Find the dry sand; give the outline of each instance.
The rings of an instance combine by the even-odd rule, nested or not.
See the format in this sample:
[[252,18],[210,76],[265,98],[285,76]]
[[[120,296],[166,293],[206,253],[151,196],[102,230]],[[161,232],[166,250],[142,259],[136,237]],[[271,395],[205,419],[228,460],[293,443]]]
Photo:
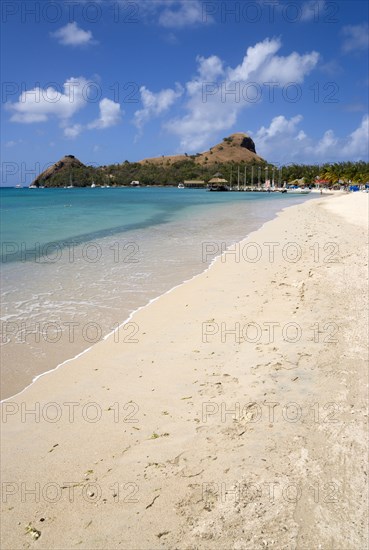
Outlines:
[[[39,380],[19,396],[3,404],[2,435],[2,548],[85,549],[305,549],[360,550],[367,547],[367,415],[368,261],[367,257],[368,195],[358,194],[318,199],[286,210],[239,245],[240,259],[228,253],[205,272],[136,313],[129,328],[94,346],[92,350]],[[137,326],[136,343],[127,341],[127,335]],[[37,410],[35,415],[25,415],[25,408]]]

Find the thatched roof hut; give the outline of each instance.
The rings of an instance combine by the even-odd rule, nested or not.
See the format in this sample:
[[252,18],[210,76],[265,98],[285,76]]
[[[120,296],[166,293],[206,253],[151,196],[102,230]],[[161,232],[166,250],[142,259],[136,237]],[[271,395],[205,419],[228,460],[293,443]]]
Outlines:
[[209,184],[222,185],[226,184],[229,182],[225,179],[220,177],[213,177],[210,181],[209,179]]

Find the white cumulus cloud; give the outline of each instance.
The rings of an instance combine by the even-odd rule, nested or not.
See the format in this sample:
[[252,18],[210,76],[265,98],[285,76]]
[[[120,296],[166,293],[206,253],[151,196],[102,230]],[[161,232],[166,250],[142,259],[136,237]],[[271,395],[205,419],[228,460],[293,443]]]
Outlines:
[[369,116],[365,115],[356,129],[347,136],[337,136],[332,129],[326,130],[320,138],[314,139],[299,128],[303,118],[300,114],[289,119],[282,115],[273,118],[268,128],[263,126],[255,132],[250,132],[256,144],[258,153],[265,158],[274,163],[284,163],[301,162],[310,163],[333,162],[348,160],[367,160],[369,147]]
[[187,151],[196,151],[208,144],[211,139],[218,131],[230,129],[236,122],[241,111],[250,106],[261,99],[254,100],[254,94],[260,92],[264,84],[273,82],[273,86],[281,87],[287,84],[301,84],[305,78],[317,65],[320,55],[314,51],[302,55],[296,52],[283,56],[276,55],[282,46],[280,39],[267,39],[248,48],[241,62],[236,67],[226,67],[218,57],[213,55],[207,58],[197,57],[198,68],[197,75],[190,81],[186,83],[186,112],[184,116],[169,120],[165,126],[167,130],[180,138],[181,149]]
[[219,57],[215,55],[213,55],[207,58],[200,56],[197,57],[198,68],[198,72],[199,76],[202,80],[211,81],[223,75],[224,73],[223,63]]
[[278,139],[282,135],[294,135],[295,132],[298,125],[302,120],[302,116],[300,115],[293,117],[289,120],[282,115],[278,116],[274,117],[269,127],[262,126],[258,131],[255,137],[259,143],[267,143],[276,138]]
[[183,90],[178,84],[176,89],[164,89],[157,93],[152,92],[144,86],[140,87],[140,92],[143,109],[136,111],[134,117],[135,125],[140,128],[151,118],[159,115],[168,110],[183,93]]
[[77,123],[68,125],[62,124],[65,138],[74,139],[79,136],[82,132],[95,129],[106,129],[119,123],[123,114],[120,104],[113,101],[107,98],[103,98],[99,103],[99,117],[90,123],[84,125]]
[[369,142],[369,115],[365,115],[362,120],[361,125],[350,134],[344,145],[343,149],[343,153],[349,158],[355,158],[366,159],[368,158]]
[[94,121],[88,125],[89,129],[97,128],[98,129],[104,129],[115,125],[119,123],[121,119],[123,113],[122,113],[120,104],[113,101],[107,98],[103,98],[99,103],[99,107],[100,113],[99,118]]
[[95,43],[93,36],[91,31],[86,31],[80,28],[76,22],[72,22],[67,24],[63,27],[54,32],[50,33],[52,37],[57,39],[60,44],[68,46],[84,46],[89,45]]
[[82,77],[77,78],[72,77],[65,81],[60,91],[52,87],[44,88],[36,88],[23,92],[15,103],[8,102],[5,107],[11,114],[10,120],[13,122],[29,124],[34,123],[46,122],[53,118],[59,119],[65,137],[74,138],[81,134],[85,129],[104,129],[115,125],[119,123],[123,114],[120,104],[104,97],[99,103],[99,117],[87,125],[76,123],[70,119],[88,104],[88,91],[90,86],[96,87],[96,84]]
[[47,122],[49,118],[54,116],[63,119],[68,119],[85,106],[87,102],[84,92],[88,85],[88,81],[82,77],[77,78],[71,77],[62,86],[63,91],[50,87],[44,89],[37,87],[31,90],[23,92],[19,97],[18,101],[13,103],[10,102],[6,104],[6,109],[12,113],[10,120],[13,122],[24,123]]
[[306,75],[316,66],[320,55],[314,51],[304,55],[293,52],[287,56],[277,56],[276,54],[282,45],[280,39],[267,39],[262,42],[258,43],[253,47],[249,47],[241,64],[234,69],[229,71],[229,79],[232,81],[242,81],[246,82],[247,80],[261,82],[276,81],[280,86],[291,82],[296,83],[301,83]]
[[73,124],[75,125],[67,126],[64,129],[64,133],[65,137],[72,139],[75,139],[83,130],[83,126],[80,124]]

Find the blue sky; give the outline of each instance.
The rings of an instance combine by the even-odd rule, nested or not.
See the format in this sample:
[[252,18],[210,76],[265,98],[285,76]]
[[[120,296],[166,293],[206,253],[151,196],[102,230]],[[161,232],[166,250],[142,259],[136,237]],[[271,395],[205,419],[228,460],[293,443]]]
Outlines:
[[201,152],[233,132],[247,132],[254,138],[257,153],[274,163],[368,160],[368,6],[366,1],[290,0],[210,1],[190,0],[93,0],[13,1],[2,0],[2,16],[2,185],[28,184],[38,172],[67,154],[75,154],[83,163],[100,165],[168,154]]

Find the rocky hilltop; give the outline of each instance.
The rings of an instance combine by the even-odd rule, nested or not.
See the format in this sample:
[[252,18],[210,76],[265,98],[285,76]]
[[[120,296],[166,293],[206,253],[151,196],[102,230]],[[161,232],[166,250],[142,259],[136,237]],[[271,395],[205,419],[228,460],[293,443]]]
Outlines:
[[70,176],[77,170],[82,168],[83,169],[88,168],[73,155],[65,155],[64,157],[48,168],[36,177],[32,184],[37,187],[42,185],[47,186],[50,181],[58,175],[62,176],[63,182],[65,179],[65,183],[70,182]]
[[191,155],[186,154],[182,155],[164,156],[144,159],[138,162],[132,162],[125,161],[121,164],[117,164],[98,167],[86,166],[82,162],[72,155],[67,155],[36,177],[31,185],[38,187],[67,187],[71,185],[75,187],[87,187],[93,185],[100,186],[104,185],[115,186],[129,185],[134,179],[144,185],[175,185],[184,180],[200,179],[208,181],[213,177],[214,173],[221,173],[227,178],[233,166],[242,165],[266,165],[264,159],[257,155],[254,142],[246,133],[235,133],[223,139],[223,141],[204,152]]
[[239,163],[259,163],[264,162],[262,158],[257,155],[254,141],[246,133],[235,133],[227,137],[220,143],[212,147],[207,151],[193,155],[182,155],[166,156],[144,159],[139,163],[168,164],[172,164],[190,158],[194,160],[196,164],[203,165],[210,164],[234,162]]

